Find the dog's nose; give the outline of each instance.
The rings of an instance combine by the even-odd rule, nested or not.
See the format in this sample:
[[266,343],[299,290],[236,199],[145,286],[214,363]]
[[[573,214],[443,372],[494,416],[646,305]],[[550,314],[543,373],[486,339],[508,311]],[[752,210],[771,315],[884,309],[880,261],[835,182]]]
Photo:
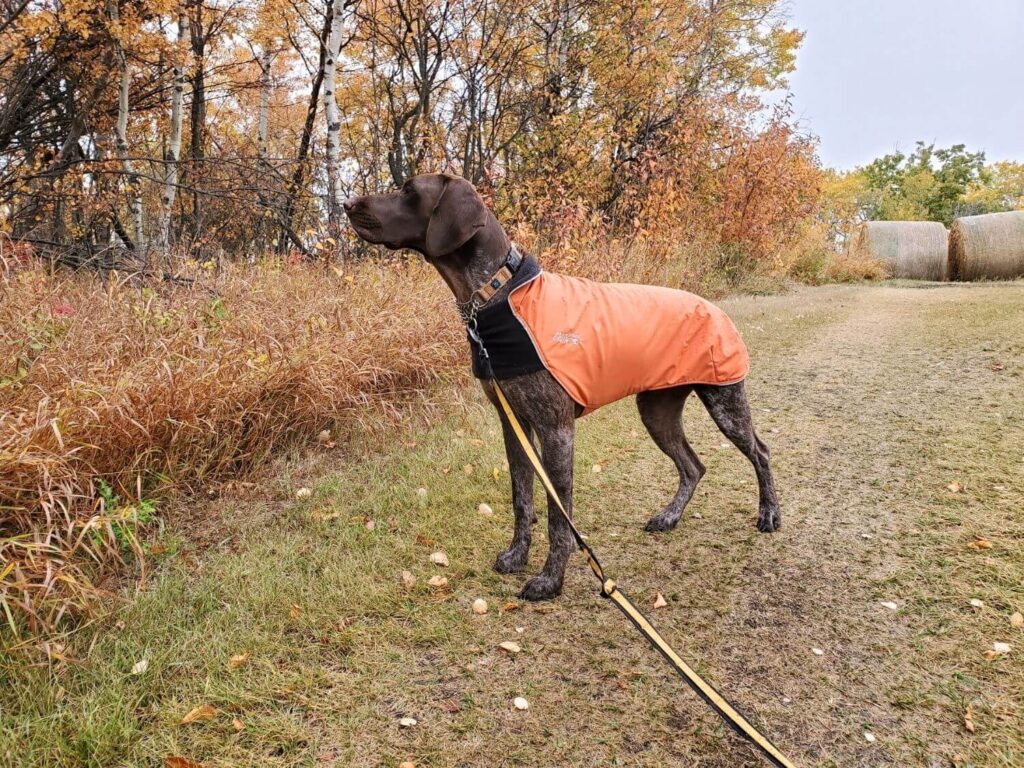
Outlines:
[[349,197],[342,202],[343,207],[346,212],[350,212],[355,206],[357,202],[358,198],[356,197]]

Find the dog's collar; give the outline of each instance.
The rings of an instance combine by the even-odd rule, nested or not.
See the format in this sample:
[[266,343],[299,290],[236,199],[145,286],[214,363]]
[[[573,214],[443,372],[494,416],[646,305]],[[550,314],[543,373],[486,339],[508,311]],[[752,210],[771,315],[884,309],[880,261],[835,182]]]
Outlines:
[[510,244],[509,250],[501,267],[479,288],[471,295],[469,305],[479,307],[486,303],[500,289],[513,278],[523,262],[523,256],[519,253],[514,244]]

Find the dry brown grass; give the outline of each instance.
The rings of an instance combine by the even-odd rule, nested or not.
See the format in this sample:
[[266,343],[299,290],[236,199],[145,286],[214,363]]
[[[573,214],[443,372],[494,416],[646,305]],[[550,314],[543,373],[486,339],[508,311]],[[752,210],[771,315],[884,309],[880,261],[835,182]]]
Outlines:
[[[142,554],[133,531],[147,508],[139,503],[170,488],[192,488],[208,479],[243,472],[259,464],[274,449],[337,422],[363,428],[449,371],[463,351],[445,287],[421,263],[403,260],[386,265],[366,264],[347,271],[281,264],[201,276],[189,287],[139,288],[114,277],[104,285],[90,275],[47,274],[40,269],[6,270],[0,281],[0,581],[0,600],[10,634],[54,629],[68,613],[80,613],[97,593],[92,585],[110,564]],[[99,480],[108,483],[112,491],[101,494]]]
[[[102,284],[92,274],[70,275],[3,261],[0,254],[0,579],[1,630],[16,643],[23,637],[52,632],[66,617],[82,615],[97,605],[95,584],[118,563],[146,561],[135,531],[152,516],[152,499],[257,467],[273,452],[333,424],[343,433],[391,420],[398,404],[425,392],[430,383],[464,370],[465,349],[446,287],[419,259],[364,263],[349,270],[274,263],[251,268],[228,266],[215,274],[193,266],[190,283],[165,283],[142,288],[116,275]],[[881,278],[878,262],[823,260],[805,275],[784,259],[771,265],[711,244],[681,243],[671,238],[616,239],[597,221],[576,226],[571,237],[546,243],[527,229],[512,234],[548,268],[592,278],[669,285],[716,297],[732,292],[764,293],[777,290],[786,274],[811,282]]]

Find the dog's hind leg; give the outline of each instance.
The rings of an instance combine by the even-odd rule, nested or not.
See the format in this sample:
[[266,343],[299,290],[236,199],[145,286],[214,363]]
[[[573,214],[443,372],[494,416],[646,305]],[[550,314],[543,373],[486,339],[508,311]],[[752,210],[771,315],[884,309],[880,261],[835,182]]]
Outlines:
[[743,381],[735,384],[723,386],[699,386],[694,389],[721,431],[752,463],[756,472],[759,489],[759,514],[757,526],[761,532],[770,532],[777,530],[781,524],[781,516],[770,466],[770,453],[768,448],[757,436],[753,425],[750,408]]
[[649,519],[644,529],[651,532],[670,530],[676,526],[699,481],[705,472],[705,468],[687,441],[683,428],[682,413],[685,402],[691,391],[691,386],[638,393],[636,400],[642,421],[656,444],[674,462],[679,474],[679,485],[675,496],[663,510]]

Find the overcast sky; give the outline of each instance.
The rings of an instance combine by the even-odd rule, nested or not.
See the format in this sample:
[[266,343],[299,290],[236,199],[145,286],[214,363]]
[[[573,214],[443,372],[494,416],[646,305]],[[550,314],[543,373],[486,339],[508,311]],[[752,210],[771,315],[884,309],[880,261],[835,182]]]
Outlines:
[[791,83],[796,115],[805,127],[820,138],[819,153],[825,166],[849,169],[895,149],[912,150],[918,138],[942,146],[964,142],[971,150],[984,150],[988,160],[1024,160],[1024,0],[791,0],[793,23],[806,33]]

